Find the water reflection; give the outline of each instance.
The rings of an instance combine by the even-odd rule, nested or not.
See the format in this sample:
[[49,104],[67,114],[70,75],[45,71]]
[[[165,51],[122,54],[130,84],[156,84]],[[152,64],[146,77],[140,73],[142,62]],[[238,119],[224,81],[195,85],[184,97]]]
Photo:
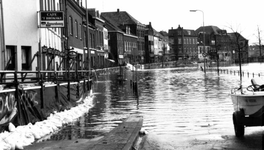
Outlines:
[[52,140],[72,139],[81,138],[92,138],[104,135],[119,124],[125,118],[132,114],[139,114],[143,116],[144,120],[143,127],[149,132],[154,133],[163,137],[178,137],[179,135],[184,138],[200,135],[213,135],[217,134],[224,135],[234,135],[232,120],[233,107],[230,98],[230,89],[238,85],[239,81],[239,77],[226,74],[222,74],[219,76],[214,72],[205,74],[195,68],[175,68],[173,69],[156,69],[138,72],[139,97],[137,98],[134,93],[131,86],[130,81],[133,77],[132,73],[127,72],[126,76],[128,80],[121,83],[117,80],[117,76],[113,75],[101,76],[94,86],[95,97],[94,100],[94,106],[88,113],[83,116],[76,122],[66,127],[58,133],[52,136]]
[[[205,75],[200,71],[194,70],[174,70],[154,71],[153,78],[155,78],[154,83],[152,80],[152,88],[144,88],[145,83],[148,87],[150,82],[146,82],[150,77],[143,78],[141,86],[142,90],[140,105],[140,111],[144,117],[144,127],[148,130],[157,134],[172,135],[181,134],[186,135],[205,134],[217,132],[220,132],[219,127],[225,126],[231,129],[233,125],[230,125],[230,115],[233,109],[229,98],[230,86],[235,84],[232,79],[224,76],[218,77],[213,73]],[[148,100],[153,102],[146,102]]]

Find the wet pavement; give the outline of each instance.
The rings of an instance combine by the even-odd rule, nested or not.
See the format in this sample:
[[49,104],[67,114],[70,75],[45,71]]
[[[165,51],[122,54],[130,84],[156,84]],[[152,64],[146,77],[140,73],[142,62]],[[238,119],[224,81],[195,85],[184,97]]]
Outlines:
[[[240,139],[235,137],[234,132],[232,118],[233,108],[230,95],[230,89],[239,85],[239,76],[224,74],[217,75],[216,72],[207,72],[206,75],[197,68],[172,68],[170,69],[157,69],[140,71],[136,74],[127,72],[124,76],[128,79],[122,83],[118,82],[116,76],[112,75],[108,75],[100,76],[94,86],[95,97],[94,102],[94,107],[76,122],[67,126],[62,130],[56,134],[52,135],[50,139],[45,142],[54,143],[63,143],[63,141],[79,141],[91,140],[105,135],[112,129],[122,122],[122,120],[132,114],[143,115],[143,129],[149,133],[142,139],[143,143],[142,150],[159,150],[188,149],[192,150],[223,149],[263,149],[263,138],[264,132],[263,127],[248,127],[245,131],[245,137]],[[137,75],[139,90],[138,98],[133,91],[130,82]],[[245,78],[244,82],[248,84],[249,78]]]
[[176,136],[171,137],[171,138],[167,136],[163,138],[163,137],[155,135],[151,134],[153,133],[148,134],[141,149],[142,150],[259,150],[263,149],[263,132],[260,131],[264,129],[259,128],[257,132],[256,133],[252,133],[249,135],[247,135],[243,138],[237,138],[233,135],[205,135],[188,137]]

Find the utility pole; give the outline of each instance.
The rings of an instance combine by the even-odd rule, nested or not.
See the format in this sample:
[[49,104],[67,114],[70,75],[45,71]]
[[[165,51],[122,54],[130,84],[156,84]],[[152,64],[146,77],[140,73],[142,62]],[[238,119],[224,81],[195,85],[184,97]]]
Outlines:
[[205,33],[204,18],[204,12],[201,10],[190,10],[190,12],[195,12],[199,11],[202,12],[203,20],[203,51],[204,51],[202,55],[203,55],[204,59],[204,72],[206,75],[206,59],[207,53],[205,47]]
[[88,60],[87,59],[88,67],[88,73],[89,71],[88,76],[90,80],[91,71],[90,73],[91,69],[91,55],[89,47],[89,24],[88,9],[87,4],[88,0],[86,0],[86,22],[87,26],[85,27],[87,27],[86,31],[87,29],[86,33],[86,37],[87,43],[86,47],[87,45]]

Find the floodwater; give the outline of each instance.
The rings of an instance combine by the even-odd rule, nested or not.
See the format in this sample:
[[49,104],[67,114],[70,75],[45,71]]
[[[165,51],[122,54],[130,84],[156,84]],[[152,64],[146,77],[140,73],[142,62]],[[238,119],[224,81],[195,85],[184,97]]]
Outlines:
[[[216,72],[209,71],[205,74],[197,67],[192,68],[170,68],[146,70],[132,73],[127,71],[125,74],[126,81],[119,82],[116,75],[106,75],[100,76],[94,85],[94,91],[95,95],[93,108],[76,122],[69,125],[59,132],[53,135],[50,140],[55,140],[90,139],[102,136],[118,125],[124,119],[132,114],[137,114],[143,116],[143,128],[148,134],[152,136],[152,145],[157,144],[157,139],[162,142],[162,146],[160,145],[160,149],[199,149],[192,146],[199,146],[211,143],[211,149],[229,149],[228,147],[235,143],[247,149],[261,149],[262,145],[263,127],[250,127],[245,129],[245,139],[241,141],[235,139],[232,118],[233,108],[230,96],[230,89],[239,85],[239,76],[221,73],[218,77]],[[257,73],[262,64],[243,65],[244,68]],[[137,79],[138,83],[138,97],[133,90],[131,83],[132,79]],[[243,83],[248,84],[251,78],[243,77]],[[216,143],[212,143],[212,141],[221,141],[222,144],[228,143],[222,146]],[[229,67],[233,69],[236,67]]]

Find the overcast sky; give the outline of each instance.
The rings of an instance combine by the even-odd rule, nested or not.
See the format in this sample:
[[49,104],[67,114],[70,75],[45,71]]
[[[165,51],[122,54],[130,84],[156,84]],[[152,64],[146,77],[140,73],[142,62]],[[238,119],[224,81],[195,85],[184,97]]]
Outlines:
[[177,28],[179,24],[186,29],[191,29],[195,30],[203,25],[203,18],[202,12],[191,12],[188,10],[195,9],[202,10],[204,13],[204,22],[205,26],[212,25],[219,27],[221,29],[225,29],[229,32],[232,32],[231,28],[235,31],[241,33],[244,37],[248,39],[250,44],[258,42],[257,37],[258,33],[257,30],[259,26],[261,32],[261,36],[264,41],[264,0],[87,0],[88,8],[95,8],[100,12],[112,12],[118,9],[121,11],[126,11],[132,16],[140,22],[144,24],[151,22],[153,27],[158,31],[167,31],[172,28]]

